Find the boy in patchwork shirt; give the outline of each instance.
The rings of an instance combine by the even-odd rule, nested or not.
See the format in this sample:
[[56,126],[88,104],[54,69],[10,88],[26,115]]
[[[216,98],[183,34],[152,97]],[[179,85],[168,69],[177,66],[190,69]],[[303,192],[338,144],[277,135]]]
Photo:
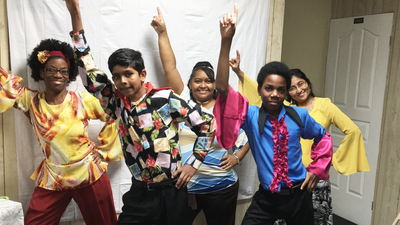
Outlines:
[[[123,197],[124,205],[117,224],[190,224],[185,217],[188,209],[187,192],[186,186],[203,161],[212,142],[214,137],[215,124],[213,115],[201,109],[197,104],[188,104],[168,88],[156,89],[149,82],[145,83],[146,73],[143,60],[140,52],[126,48],[120,49],[111,54],[108,63],[116,89],[104,72],[95,67],[90,50],[84,35],[78,0],[66,0],[67,7],[70,12],[73,26],[72,36],[78,63],[81,67],[80,74],[86,89],[99,99],[105,111],[117,121],[122,146],[126,164],[132,173],[132,187]],[[198,136],[188,164],[181,166],[181,159],[179,143],[177,132],[179,123],[185,121],[188,125]]]

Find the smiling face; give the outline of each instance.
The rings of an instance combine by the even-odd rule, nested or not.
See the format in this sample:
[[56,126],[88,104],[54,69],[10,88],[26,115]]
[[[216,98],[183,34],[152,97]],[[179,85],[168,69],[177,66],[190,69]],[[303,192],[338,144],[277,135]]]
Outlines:
[[296,101],[297,104],[301,104],[305,102],[307,102],[308,99],[311,95],[311,90],[307,82],[303,79],[296,76],[292,76],[291,83],[291,85],[289,89],[289,93],[293,100]]
[[55,58],[50,58],[45,64],[43,68],[40,72],[40,76],[44,81],[46,88],[46,95],[54,95],[54,96],[58,95],[63,92],[67,92],[66,88],[69,80],[69,71],[67,62],[63,58],[53,57]]
[[284,77],[279,75],[273,74],[267,75],[261,87],[259,85],[258,90],[258,92],[261,97],[263,103],[263,107],[265,108],[267,112],[273,116],[278,117],[282,107],[282,105],[287,93],[286,86],[286,81]]
[[112,78],[116,87],[124,96],[128,97],[131,101],[135,102],[139,100],[146,92],[146,90],[143,84],[145,80],[146,76],[146,70],[143,69],[140,74],[133,68],[129,66],[127,67],[117,65],[112,68]]
[[215,82],[212,82],[210,78],[208,76],[202,69],[198,69],[195,73],[192,79],[191,79],[189,83],[189,87],[192,92],[192,95],[195,100],[199,102],[204,102],[209,101],[213,99],[213,94],[215,87]]

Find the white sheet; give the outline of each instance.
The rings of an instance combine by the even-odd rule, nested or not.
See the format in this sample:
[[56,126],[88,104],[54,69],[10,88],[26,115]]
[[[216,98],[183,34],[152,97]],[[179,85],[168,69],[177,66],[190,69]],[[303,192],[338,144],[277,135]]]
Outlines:
[[[210,61],[212,65],[216,68],[220,47],[219,20],[224,14],[233,11],[233,1],[227,0],[204,0],[200,1],[188,0],[170,0],[166,1],[158,0],[81,0],[81,10],[85,31],[97,65],[109,74],[107,63],[108,56],[119,47],[127,47],[132,48],[142,52],[148,74],[146,80],[152,82],[155,87],[163,87],[163,73],[158,52],[157,36],[150,23],[156,12],[157,5],[161,8],[176,57],[178,69],[186,82],[195,63],[202,60]],[[54,38],[71,43],[68,33],[72,29],[69,14],[62,0],[7,0],[12,73],[25,78],[24,84],[32,89],[44,90],[43,84],[39,85],[30,78],[26,60],[31,51],[44,38]],[[241,53],[241,69],[255,80],[258,71],[265,63],[270,0],[237,0],[239,7],[239,21],[231,52],[232,57],[236,56],[235,50],[239,49]],[[28,121],[22,113],[16,112],[16,126],[18,165],[19,197],[26,212],[35,183],[29,177],[43,158],[42,154],[33,131]],[[117,211],[121,213],[122,201],[122,195],[130,188],[130,175],[123,161],[110,163],[108,174],[112,184],[114,198]],[[250,151],[241,167],[236,167],[240,176],[240,187],[239,199],[253,197],[257,176]],[[70,204],[63,216],[63,221],[75,219],[81,217],[79,209],[76,205]],[[91,137],[95,139],[102,124],[97,122],[91,122],[90,127]],[[80,81],[70,84],[69,89],[75,91],[85,91]],[[230,81],[232,87],[237,88],[237,79],[232,71]]]

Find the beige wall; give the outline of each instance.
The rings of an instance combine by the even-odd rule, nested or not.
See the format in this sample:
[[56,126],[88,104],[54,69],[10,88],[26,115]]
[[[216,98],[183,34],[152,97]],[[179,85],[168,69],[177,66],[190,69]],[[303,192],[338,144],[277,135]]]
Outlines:
[[284,26],[283,31],[282,54],[282,62],[286,63],[291,68],[299,68],[306,74],[313,84],[313,92],[318,96],[323,96],[324,92],[324,86],[326,63],[326,59],[328,44],[330,18],[331,16],[331,2],[326,0],[286,0]]
[[282,61],[286,63],[292,68],[298,67],[304,71],[310,78],[313,83],[315,94],[319,96],[323,95],[324,87],[325,64],[327,51],[329,28],[329,20],[332,19],[367,15],[390,12],[394,12],[394,21],[391,44],[391,49],[389,61],[389,70],[387,76],[387,84],[384,109],[384,115],[382,119],[383,124],[381,133],[380,156],[379,154],[374,202],[374,206],[372,224],[392,224],[400,209],[400,156],[399,152],[400,146],[400,140],[398,136],[400,132],[400,117],[398,112],[400,112],[400,78],[400,41],[400,22],[398,16],[400,9],[400,0],[304,0],[300,1],[294,0],[286,0],[285,18],[283,34]]

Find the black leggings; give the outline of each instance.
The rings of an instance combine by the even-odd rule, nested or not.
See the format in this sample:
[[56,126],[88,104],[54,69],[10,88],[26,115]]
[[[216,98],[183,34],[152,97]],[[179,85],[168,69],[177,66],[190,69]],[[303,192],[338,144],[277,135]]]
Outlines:
[[191,211],[189,217],[191,222],[193,222],[200,211],[203,210],[207,221],[207,225],[235,225],[235,220],[236,206],[239,187],[239,180],[236,183],[229,187],[221,190],[209,193],[203,194],[193,194],[196,200],[197,204],[197,209]]

